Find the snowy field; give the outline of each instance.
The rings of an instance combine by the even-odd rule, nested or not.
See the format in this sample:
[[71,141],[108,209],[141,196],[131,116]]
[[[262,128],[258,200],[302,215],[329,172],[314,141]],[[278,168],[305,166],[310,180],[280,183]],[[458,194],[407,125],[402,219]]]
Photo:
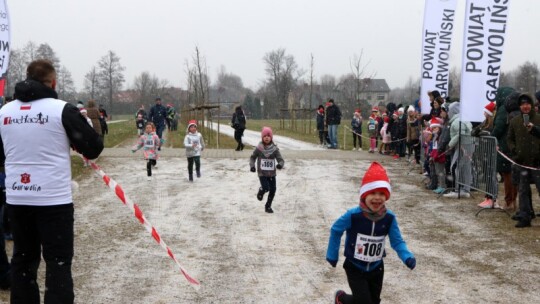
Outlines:
[[[198,291],[187,283],[173,262],[96,174],[89,174],[78,181],[80,187],[74,196],[76,237],[73,270],[77,303],[333,303],[333,293],[338,289],[349,290],[342,264],[342,255],[336,269],[324,261],[330,226],[346,210],[358,204],[358,193],[361,176],[375,155],[362,152],[320,150],[298,151],[283,149],[286,167],[278,172],[277,183],[278,190],[273,204],[274,214],[264,213],[264,202],[259,202],[255,197],[259,184],[255,173],[249,172],[248,159],[251,151],[205,151],[201,160],[203,177],[192,183],[187,182],[186,161],[181,150],[164,149],[152,182],[146,181],[145,164],[140,155],[133,155],[125,148],[113,153],[108,151],[97,161],[103,170],[121,185],[129,197],[137,203],[188,272],[202,283]],[[540,303],[540,294],[537,289],[540,270],[540,225],[533,220],[533,228],[519,230],[512,227],[514,222],[502,212],[485,211],[475,218],[476,204],[484,198],[478,193],[475,198],[459,200],[440,199],[420,186],[422,177],[416,169],[409,174],[406,161],[396,162],[384,157],[383,162],[390,175],[393,191],[388,207],[396,213],[405,240],[417,259],[417,268],[412,272],[402,264],[393,250],[387,245],[385,282],[382,294],[383,303]],[[8,292],[0,290],[0,303],[8,303]],[[40,287],[44,288],[42,263]]]

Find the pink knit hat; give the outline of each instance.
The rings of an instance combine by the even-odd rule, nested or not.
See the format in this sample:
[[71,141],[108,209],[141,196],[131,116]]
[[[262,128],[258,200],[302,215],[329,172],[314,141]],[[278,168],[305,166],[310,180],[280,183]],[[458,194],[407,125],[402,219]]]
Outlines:
[[269,127],[263,127],[261,133],[261,138],[265,137],[266,136],[270,136],[271,140],[273,140],[273,133],[271,128]]

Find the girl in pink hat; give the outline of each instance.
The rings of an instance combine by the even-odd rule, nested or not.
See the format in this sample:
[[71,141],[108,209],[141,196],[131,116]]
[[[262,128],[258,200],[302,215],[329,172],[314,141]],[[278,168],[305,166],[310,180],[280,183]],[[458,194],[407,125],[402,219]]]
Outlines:
[[261,134],[261,141],[254,150],[250,158],[250,168],[251,172],[258,172],[259,181],[261,186],[256,196],[259,201],[262,201],[266,192],[269,192],[266,204],[265,205],[265,212],[269,213],[273,213],[272,204],[276,191],[276,169],[282,169],[284,165],[284,160],[281,155],[278,147],[274,143],[272,129],[268,127],[263,127]]

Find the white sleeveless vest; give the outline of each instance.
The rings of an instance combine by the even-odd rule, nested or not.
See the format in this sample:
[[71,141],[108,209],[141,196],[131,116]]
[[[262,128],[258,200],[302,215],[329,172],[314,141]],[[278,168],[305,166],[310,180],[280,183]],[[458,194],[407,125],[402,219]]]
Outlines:
[[2,138],[6,160],[5,164],[6,178],[6,196],[8,204],[17,205],[45,206],[67,204],[72,203],[71,184],[71,172],[70,149],[69,141],[62,123],[62,112],[67,102],[50,98],[45,98],[30,102],[12,101],[0,109],[0,134]]

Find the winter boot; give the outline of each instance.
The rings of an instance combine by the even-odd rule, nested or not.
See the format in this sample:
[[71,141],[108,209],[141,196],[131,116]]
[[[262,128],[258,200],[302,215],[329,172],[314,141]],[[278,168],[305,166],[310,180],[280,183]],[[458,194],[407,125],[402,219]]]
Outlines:
[[270,192],[268,196],[267,201],[265,205],[265,212],[269,213],[273,213],[273,211],[271,207],[272,202],[275,195],[275,192]]
[[240,150],[242,151],[244,148],[245,146],[242,142],[240,145]]
[[201,173],[200,170],[196,170],[196,174],[197,178],[200,178],[201,177]]
[[240,151],[241,149],[241,145],[239,142],[235,150],[236,151]]
[[264,196],[265,191],[261,188],[260,187],[257,194],[257,198],[259,201],[263,201],[262,200]]
[[192,182],[193,182],[193,175],[191,172],[189,175],[189,181]]

